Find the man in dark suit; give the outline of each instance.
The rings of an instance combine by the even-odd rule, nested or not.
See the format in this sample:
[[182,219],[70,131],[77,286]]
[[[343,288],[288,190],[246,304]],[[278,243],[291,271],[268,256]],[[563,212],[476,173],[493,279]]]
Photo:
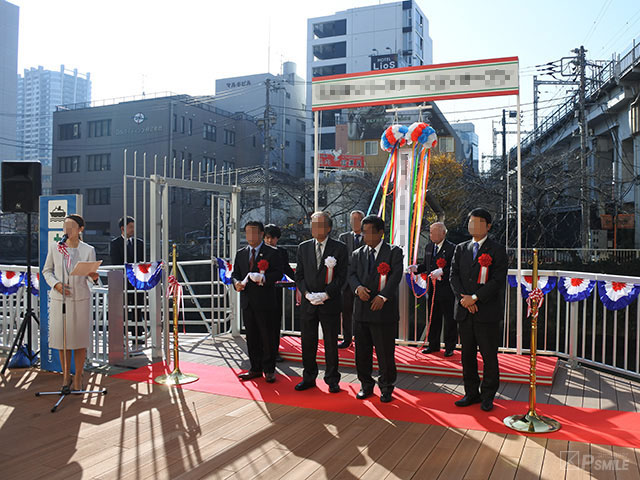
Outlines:
[[[343,290],[342,325],[343,341],[338,344],[338,348],[347,348],[351,345],[353,334],[353,306],[354,296],[347,280]],[[346,244],[350,264],[352,252],[362,245],[362,238],[361,223],[365,213],[359,210],[351,211],[350,218],[350,223],[352,231],[343,233],[339,236],[339,240]]]
[[[121,235],[112,239],[110,243],[110,251],[111,263],[114,265],[122,265],[125,263],[136,263],[144,261],[144,244],[142,240],[135,237],[135,221],[133,217],[127,216],[126,219],[124,217],[119,220],[119,226],[121,231]],[[126,242],[126,258],[125,255],[125,240]]]
[[[446,239],[447,229],[443,222],[435,222],[430,227],[430,241],[425,248],[425,254],[423,262],[418,265],[413,265],[408,268],[414,273],[422,273],[427,272],[435,282],[435,291],[431,280],[427,282],[429,297],[427,304],[428,312],[432,311],[428,337],[428,347],[421,352],[427,354],[440,352],[440,340],[442,328],[444,326],[445,357],[452,356],[458,339],[457,326],[453,317],[454,303],[454,298],[449,281],[450,271],[455,245]],[[433,310],[430,309],[433,303]]]
[[[506,248],[487,236],[491,226],[491,215],[486,209],[478,208],[471,211],[468,218],[468,230],[473,238],[456,246],[450,274],[450,283],[456,298],[454,313],[455,319],[458,323],[462,347],[463,376],[465,391],[464,397],[454,403],[462,408],[480,402],[482,410],[489,411],[493,409],[493,400],[499,385],[499,370],[497,354],[502,332],[500,327],[504,314],[504,293],[508,267]],[[478,375],[477,353],[478,347],[482,356],[484,365],[482,383]]]
[[[111,264],[116,265],[122,265],[126,263],[137,263],[145,261],[144,252],[144,242],[140,239],[135,237],[135,221],[133,217],[128,216],[120,218],[119,223],[121,235],[112,239],[110,243],[110,252]],[[132,338],[133,348],[137,349],[140,344],[145,345],[147,331],[145,326],[144,299],[144,292],[137,292],[128,282],[125,273],[125,283],[127,290],[127,305],[129,326],[128,329],[134,335]],[[126,257],[125,254],[125,241],[126,243]]]
[[[264,242],[271,247],[276,248],[280,255],[283,273],[293,281],[295,277],[295,274],[289,263],[289,257],[287,251],[282,247],[278,247],[277,244],[281,236],[281,229],[274,224],[269,224],[265,226],[265,231]],[[283,296],[280,287],[277,291],[278,308],[276,312],[276,320],[279,327],[281,324],[283,305]],[[276,362],[282,362],[283,360],[279,353],[280,329],[278,327],[278,331],[276,347]]]
[[398,287],[403,275],[403,254],[401,248],[390,245],[383,240],[385,221],[374,215],[369,215],[361,221],[365,245],[353,252],[349,272],[349,284],[356,296],[354,302],[354,316],[356,347],[355,351],[357,375],[361,383],[361,391],[355,396],[359,399],[364,399],[372,395],[375,382],[372,377],[373,347],[375,347],[380,373],[378,383],[381,392],[380,401],[386,403],[392,401],[392,394],[397,373],[394,355],[396,333],[399,320],[398,295]]
[[322,326],[324,342],[326,369],[324,379],[331,393],[338,393],[340,389],[339,382],[337,338],[342,304],[342,289],[346,280],[348,268],[348,262],[346,246],[342,242],[329,238],[332,227],[332,219],[327,212],[315,212],[311,217],[311,227],[312,239],[301,243],[298,247],[295,280],[302,297],[301,310],[302,351],[303,361],[303,380],[294,388],[299,391],[314,387],[318,373],[318,367],[316,359],[318,343],[318,325]]
[[275,362],[277,339],[279,332],[279,324],[274,313],[277,309],[277,290],[273,284],[282,278],[282,267],[280,255],[277,250],[263,242],[264,232],[263,223],[256,221],[250,221],[244,226],[248,246],[237,252],[234,260],[232,277],[236,291],[241,292],[240,299],[245,328],[250,367],[249,371],[240,374],[239,379],[244,381],[259,377],[264,373],[265,379],[269,384],[275,382]]

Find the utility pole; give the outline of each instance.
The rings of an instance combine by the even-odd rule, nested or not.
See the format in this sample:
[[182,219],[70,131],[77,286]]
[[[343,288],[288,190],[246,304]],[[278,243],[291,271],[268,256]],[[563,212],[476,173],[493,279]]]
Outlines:
[[506,111],[504,108],[502,111],[502,165],[506,165]]
[[269,172],[270,166],[270,154],[272,147],[272,140],[270,134],[270,123],[271,119],[270,110],[270,95],[271,83],[269,78],[265,79],[266,93],[266,103],[264,113],[264,156],[265,154],[264,163],[264,173],[265,195],[265,224],[270,224],[270,176]]
[[590,248],[590,214],[587,193],[587,174],[586,170],[587,166],[587,136],[588,132],[585,105],[586,99],[586,59],[584,45],[579,48],[572,51],[577,54],[576,63],[579,70],[579,114],[580,150],[581,188],[581,204],[582,230],[581,234],[582,248]]

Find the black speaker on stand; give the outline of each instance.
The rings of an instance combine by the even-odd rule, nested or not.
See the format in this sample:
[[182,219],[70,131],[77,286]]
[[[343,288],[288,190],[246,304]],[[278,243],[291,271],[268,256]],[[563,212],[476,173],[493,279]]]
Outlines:
[[26,278],[27,294],[27,307],[23,317],[17,334],[1,372],[4,374],[16,348],[23,342],[25,332],[27,332],[26,354],[32,366],[37,354],[33,352],[31,346],[31,320],[39,322],[32,308],[31,253],[31,214],[39,212],[39,197],[41,193],[41,162],[13,161],[3,161],[1,165],[2,209],[4,213],[27,213],[27,239],[26,244],[27,274]]

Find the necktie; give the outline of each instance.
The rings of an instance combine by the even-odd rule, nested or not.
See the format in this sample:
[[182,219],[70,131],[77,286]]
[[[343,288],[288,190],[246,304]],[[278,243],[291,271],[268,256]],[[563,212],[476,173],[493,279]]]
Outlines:
[[372,247],[368,250],[370,251],[369,256],[368,272],[371,273],[373,272],[375,265],[375,260],[376,262],[375,255],[375,251]]
[[358,248],[359,248],[360,244],[360,236],[359,234],[355,234],[354,245],[354,250]]
[[477,242],[473,242],[473,258],[475,261],[479,248],[479,243]]
[[318,242],[316,242],[316,260],[317,268],[319,269],[321,265],[322,261],[322,256],[323,256],[322,252],[322,248],[320,243]]
[[253,271],[255,263],[255,249],[253,248],[251,248],[251,256],[249,262],[249,270],[252,271]]

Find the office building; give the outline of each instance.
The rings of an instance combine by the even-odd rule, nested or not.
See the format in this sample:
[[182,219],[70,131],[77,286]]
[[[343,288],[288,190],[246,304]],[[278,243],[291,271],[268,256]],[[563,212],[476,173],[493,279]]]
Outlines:
[[477,173],[479,173],[479,157],[478,136],[475,132],[475,125],[469,121],[464,123],[460,123],[452,124],[452,127],[458,135],[462,143],[463,155],[465,164],[472,168]]
[[17,84],[19,7],[4,0],[0,0],[0,132],[0,160],[16,160],[16,126]]

